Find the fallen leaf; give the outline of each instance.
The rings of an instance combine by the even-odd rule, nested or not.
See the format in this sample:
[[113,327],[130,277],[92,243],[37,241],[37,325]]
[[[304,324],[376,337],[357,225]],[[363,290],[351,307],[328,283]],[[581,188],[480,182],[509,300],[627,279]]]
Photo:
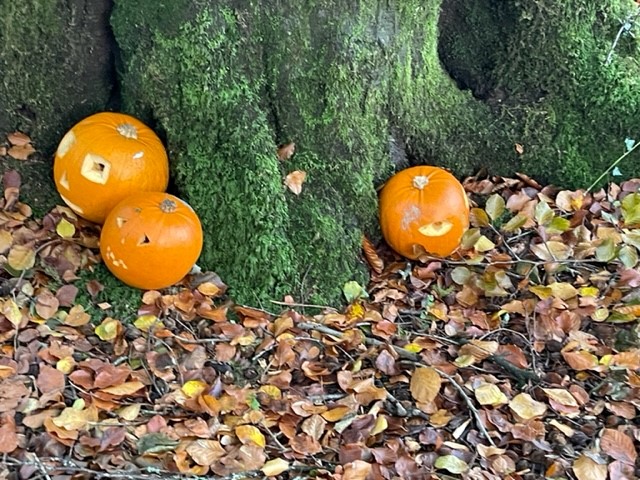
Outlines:
[[36,255],[33,247],[26,245],[14,245],[10,250],[7,259],[8,266],[17,271],[21,271],[31,269],[35,264]]
[[572,469],[578,480],[607,480],[607,464],[599,464],[589,457],[583,454],[578,457],[573,464]]
[[27,135],[18,131],[7,134],[7,139],[9,143],[13,146],[24,146],[31,143],[31,138]]
[[295,152],[295,142],[290,142],[288,143],[279,145],[277,151],[277,156],[280,161],[285,161],[291,158]]
[[525,420],[529,420],[543,416],[547,410],[547,406],[544,404],[535,400],[527,393],[520,393],[513,398],[509,403],[509,407],[521,418]]
[[302,191],[302,186],[306,179],[306,172],[302,171],[295,171],[288,174],[285,179],[285,184],[289,189],[291,191],[296,195],[300,195]]
[[461,474],[467,472],[469,468],[468,464],[463,460],[453,455],[445,455],[437,458],[434,465],[437,469],[443,469],[448,471],[453,474]]
[[270,477],[274,477],[283,473],[289,469],[289,462],[281,458],[278,458],[267,461],[261,469],[264,475]]
[[257,427],[250,425],[240,425],[235,428],[236,435],[240,441],[244,444],[251,442],[255,444],[260,447],[264,447],[266,444],[266,440],[264,436]]
[[14,415],[4,413],[0,419],[0,453],[5,454],[9,454],[16,450],[19,444]]
[[600,445],[603,451],[610,456],[615,459],[629,465],[634,465],[637,458],[637,452],[635,448],[634,442],[631,437],[617,430],[606,428],[604,428],[600,442]]
[[414,399],[421,403],[431,403],[437,397],[442,383],[442,379],[436,370],[430,367],[417,367],[411,377],[410,390]]

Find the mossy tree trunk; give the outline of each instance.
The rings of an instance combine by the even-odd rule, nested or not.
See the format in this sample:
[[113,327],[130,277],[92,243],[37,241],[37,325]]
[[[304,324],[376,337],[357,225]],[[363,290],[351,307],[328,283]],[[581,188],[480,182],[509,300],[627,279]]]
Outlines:
[[[511,175],[517,170],[566,187],[586,187],[625,149],[625,137],[637,138],[640,125],[638,43],[628,34],[617,43],[611,63],[604,64],[623,19],[632,18],[638,7],[632,0],[503,1],[425,0],[335,2],[330,0],[250,2],[246,0],[116,0],[111,20],[116,41],[122,108],[148,121],[165,139],[172,159],[173,189],[193,205],[204,222],[206,243],[201,264],[222,274],[238,300],[256,305],[290,292],[301,302],[336,302],[345,280],[365,280],[365,270],[358,253],[362,233],[376,235],[376,189],[393,170],[411,163],[430,163],[447,166],[460,176],[488,167],[491,173]],[[51,106],[63,87],[52,81],[54,96],[43,96],[42,117],[61,131],[70,125]],[[300,196],[283,187],[284,176],[298,169],[308,174]],[[279,161],[275,154],[277,144],[294,141],[297,153],[288,161]],[[638,175],[637,161],[620,166],[625,176]],[[99,93],[90,105],[97,108],[106,102]],[[4,97],[19,98],[15,84]],[[47,44],[59,54],[65,42]],[[25,88],[35,99],[44,94]],[[52,142],[42,129],[42,143]],[[71,101],[76,109],[84,103]]]

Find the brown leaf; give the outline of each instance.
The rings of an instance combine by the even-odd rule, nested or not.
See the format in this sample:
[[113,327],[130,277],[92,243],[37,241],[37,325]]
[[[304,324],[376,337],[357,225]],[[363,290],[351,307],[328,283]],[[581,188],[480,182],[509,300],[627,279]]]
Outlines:
[[375,248],[369,239],[365,235],[362,238],[362,246],[366,260],[373,271],[378,274],[381,274],[384,269],[384,262],[377,253]]
[[277,152],[277,156],[280,161],[285,161],[291,158],[295,152],[295,142],[289,142],[291,143],[282,144],[278,147]]
[[13,146],[9,148],[8,152],[9,156],[10,156],[17,160],[27,160],[30,155],[36,152],[35,148],[30,144],[19,146]]
[[59,300],[48,290],[44,290],[43,292],[37,295],[35,308],[36,312],[42,319],[47,320],[53,317],[57,313],[59,306]]
[[57,391],[63,392],[65,385],[65,375],[57,369],[45,364],[40,366],[39,373],[36,381],[36,385],[42,394]]
[[437,397],[442,383],[442,379],[436,370],[430,367],[417,367],[411,378],[410,389],[412,395],[419,403],[431,403]]
[[296,195],[300,195],[302,191],[302,185],[306,179],[306,172],[302,171],[295,171],[288,174],[285,179],[285,184],[289,189],[291,191]]
[[600,443],[602,450],[614,459],[630,465],[635,465],[637,454],[632,438],[618,430],[610,429],[604,429]]
[[56,293],[56,297],[59,301],[60,306],[64,307],[68,307],[72,306],[75,300],[76,296],[78,292],[78,288],[74,285],[64,285],[59,288]]
[[25,134],[18,131],[7,134],[7,139],[9,143],[13,146],[25,146],[31,142],[31,138]]
[[0,421],[0,453],[4,454],[8,454],[14,451],[18,446],[18,436],[17,436],[15,420],[13,415],[4,413]]

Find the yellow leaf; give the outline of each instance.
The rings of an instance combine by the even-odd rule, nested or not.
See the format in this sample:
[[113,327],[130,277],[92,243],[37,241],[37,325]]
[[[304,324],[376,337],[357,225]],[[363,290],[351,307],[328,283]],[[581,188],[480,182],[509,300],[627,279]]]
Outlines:
[[68,374],[72,372],[76,364],[75,359],[71,356],[67,356],[57,361],[56,365],[56,369],[64,373],[64,374]]
[[418,353],[423,350],[424,346],[423,348],[421,345],[414,343],[410,343],[402,347],[406,350],[413,353]]
[[146,386],[142,382],[138,381],[131,381],[129,382],[125,382],[119,385],[109,387],[99,390],[102,392],[107,393],[112,395],[121,396],[131,395],[135,393]]
[[128,405],[120,408],[115,411],[117,415],[124,420],[129,421],[133,421],[137,418],[140,413],[141,408],[141,404],[136,403],[134,404]]
[[281,474],[289,469],[289,462],[281,458],[276,458],[266,462],[261,469],[264,475],[270,477],[274,477]]
[[10,250],[7,258],[7,262],[10,267],[15,270],[20,271],[26,270],[32,268],[35,264],[36,255],[34,249],[26,245],[15,245]]
[[581,287],[579,290],[579,294],[584,297],[596,297],[599,295],[599,291],[597,287],[596,287],[590,286],[592,287]]
[[476,388],[474,392],[476,398],[478,402],[482,405],[486,405],[497,406],[502,405],[508,403],[508,399],[506,396],[496,385],[488,383],[483,383]]
[[533,399],[528,393],[521,393],[514,397],[509,404],[509,407],[521,418],[525,420],[530,420],[542,416],[546,413],[547,409],[546,405]]
[[608,318],[610,313],[608,309],[604,307],[602,307],[598,309],[591,315],[591,318],[595,321],[601,322],[607,319]]
[[418,367],[414,372],[411,378],[410,389],[412,395],[418,402],[425,403],[430,403],[435,399],[439,392],[442,381],[440,376],[436,370],[430,367]]
[[9,231],[5,230],[0,230],[0,254],[3,254],[8,251],[11,246],[13,242],[13,237],[11,233]]
[[576,296],[578,292],[576,288],[569,283],[565,282],[555,282],[548,285],[552,292],[553,296],[562,300],[567,300]]
[[235,428],[235,432],[239,440],[244,444],[252,442],[260,447],[264,447],[266,444],[266,440],[264,436],[257,427],[250,425],[240,425]]
[[56,231],[59,236],[65,239],[70,238],[74,236],[76,230],[74,225],[63,217],[58,223],[56,227]]
[[495,244],[484,235],[483,235],[475,242],[474,247],[477,252],[486,252],[491,250],[495,248]]
[[164,326],[162,322],[158,320],[157,316],[150,314],[142,315],[137,318],[134,322],[134,326],[144,332],[148,332],[152,328],[163,328]]
[[110,341],[115,339],[121,331],[122,327],[121,323],[117,320],[109,317],[106,317],[100,325],[96,326],[94,332],[101,340],[106,341]]
[[552,296],[552,290],[548,286],[534,285],[536,286],[531,286],[529,287],[529,291],[534,294],[539,298],[543,300]]
[[86,429],[89,423],[98,421],[98,412],[95,406],[92,405],[86,408],[80,408],[68,407],[63,410],[58,417],[51,419],[56,426],[69,430],[79,430]]
[[275,399],[279,399],[283,396],[281,391],[278,387],[271,385],[262,385],[259,390],[264,393],[268,395],[270,398]]
[[578,407],[578,403],[574,396],[567,390],[559,388],[543,388],[542,390],[546,393],[549,398],[565,406],[569,406]]
[[182,390],[185,395],[191,398],[196,397],[201,394],[206,390],[208,386],[206,382],[199,380],[191,380],[186,382],[186,383],[182,385]]
[[607,480],[607,463],[599,464],[589,457],[585,455],[582,455],[577,458],[573,465],[572,469],[578,480]]
[[374,436],[382,432],[388,428],[388,422],[385,416],[383,415],[379,415],[376,419],[376,421],[370,433],[371,436]]
[[12,299],[6,299],[2,304],[2,313],[15,327],[19,326],[22,320],[22,313],[16,302]]

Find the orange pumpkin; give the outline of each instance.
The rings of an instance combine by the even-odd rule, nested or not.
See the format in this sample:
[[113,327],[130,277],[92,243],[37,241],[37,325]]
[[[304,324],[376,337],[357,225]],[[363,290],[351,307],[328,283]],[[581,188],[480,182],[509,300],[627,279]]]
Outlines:
[[122,199],[136,192],[143,191],[164,191],[168,187],[169,169],[167,154],[161,141],[151,129],[135,118],[122,113],[102,112],[83,119],[68,131],[61,141],[56,152],[54,162],[54,179],[59,193],[66,204],[80,216],[96,223],[102,223],[111,209]]
[[382,189],[379,200],[380,223],[383,235],[388,244],[398,253],[410,259],[416,259],[426,253],[444,257],[449,255],[457,249],[465,232],[469,225],[469,203],[464,189],[458,180],[450,173],[440,168],[431,166],[416,166],[401,171],[388,180]]
[[203,243],[202,227],[199,218],[187,203],[172,195],[160,192],[141,192],[128,197],[116,205],[108,215],[102,228],[100,239],[100,250],[103,260],[110,271],[119,279],[128,285],[142,289],[158,289],[170,286],[182,279],[191,269],[200,255]]

